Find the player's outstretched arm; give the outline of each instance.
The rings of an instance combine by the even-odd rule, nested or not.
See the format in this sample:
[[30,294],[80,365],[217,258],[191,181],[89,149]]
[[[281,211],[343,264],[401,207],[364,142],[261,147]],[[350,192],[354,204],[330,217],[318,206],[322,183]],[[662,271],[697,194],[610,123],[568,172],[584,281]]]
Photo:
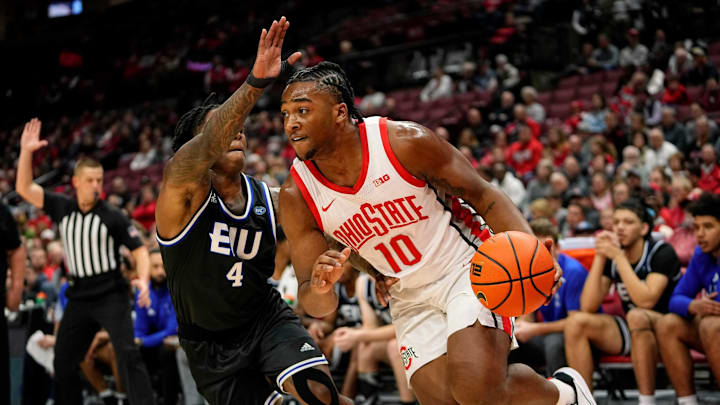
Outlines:
[[322,231],[318,226],[295,183],[293,177],[289,175],[281,190],[279,198],[280,206],[279,212],[280,222],[290,244],[290,254],[298,283],[298,302],[306,313],[316,318],[325,316],[333,312],[337,308],[338,298],[334,290],[333,285],[340,277],[349,255],[349,247],[341,252],[329,249]]
[[[166,165],[156,211],[163,213],[157,219],[159,233],[163,236],[173,236],[179,232],[202,203],[209,186],[208,169],[229,149],[232,142],[240,131],[246,119],[262,92],[269,79],[277,77],[281,71],[282,65],[281,54],[284,37],[290,23],[283,16],[279,21],[274,21],[269,30],[263,29],[261,33],[255,63],[252,70],[253,79],[246,80],[235,93],[217,108],[209,112],[200,134],[194,137],[179,149]],[[302,55],[296,51],[287,59],[289,64],[295,63]]]

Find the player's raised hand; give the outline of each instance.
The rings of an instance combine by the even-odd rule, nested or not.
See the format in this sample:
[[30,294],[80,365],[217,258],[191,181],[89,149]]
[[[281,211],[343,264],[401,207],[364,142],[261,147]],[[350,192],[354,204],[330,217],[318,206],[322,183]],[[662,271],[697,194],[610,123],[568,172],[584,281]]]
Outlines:
[[47,145],[49,143],[45,140],[39,140],[42,122],[37,118],[33,118],[28,122],[26,123],[23,131],[21,137],[21,142],[20,144],[21,150],[25,150],[31,153]]
[[[281,58],[283,41],[287,30],[290,24],[283,15],[279,21],[273,21],[269,30],[263,29],[260,37],[256,59],[252,71],[252,75],[259,79],[274,78],[278,76],[282,69],[282,62]],[[301,56],[301,52],[296,52],[288,57],[287,62],[292,66]]]
[[346,247],[340,252],[333,250],[329,250],[318,257],[314,264],[310,283],[312,291],[319,294],[324,294],[330,291],[333,287],[334,283],[338,281],[344,270],[344,265],[350,255],[351,249]]

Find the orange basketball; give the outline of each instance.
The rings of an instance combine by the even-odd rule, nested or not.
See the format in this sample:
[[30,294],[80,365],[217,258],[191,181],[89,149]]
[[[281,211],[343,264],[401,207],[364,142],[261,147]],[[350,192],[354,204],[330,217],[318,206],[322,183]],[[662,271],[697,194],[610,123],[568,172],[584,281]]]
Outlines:
[[544,245],[534,236],[519,231],[510,231],[498,234],[485,241],[478,249],[472,260],[470,278],[473,291],[480,302],[494,313],[504,316],[513,317],[523,315],[534,311],[547,301],[553,287],[555,271],[553,257]]

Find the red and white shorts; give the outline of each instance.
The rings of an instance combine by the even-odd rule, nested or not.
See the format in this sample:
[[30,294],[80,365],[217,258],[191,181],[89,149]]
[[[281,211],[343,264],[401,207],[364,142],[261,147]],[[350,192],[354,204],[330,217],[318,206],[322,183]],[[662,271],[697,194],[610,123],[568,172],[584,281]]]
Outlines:
[[461,270],[451,272],[432,282],[418,288],[404,288],[402,280],[391,288],[391,313],[401,356],[408,381],[418,369],[447,352],[447,341],[450,335],[477,322],[485,326],[504,330],[512,340],[511,345],[513,349],[517,347],[517,342],[514,336],[514,319],[494,314],[480,303],[472,291],[469,278],[470,262],[465,265],[457,266]]

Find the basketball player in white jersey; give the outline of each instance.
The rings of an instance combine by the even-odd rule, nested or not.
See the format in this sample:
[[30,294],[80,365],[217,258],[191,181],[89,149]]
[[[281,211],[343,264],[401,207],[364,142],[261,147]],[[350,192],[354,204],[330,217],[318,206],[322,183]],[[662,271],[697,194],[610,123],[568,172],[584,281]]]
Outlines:
[[[445,193],[459,197],[471,204],[495,232],[514,230],[531,233],[531,229],[519,211],[503,193],[483,180],[459,152],[428,129],[412,122],[395,122],[379,117],[362,118],[353,105],[354,93],[342,69],[336,64],[325,62],[297,72],[291,77],[283,94],[281,107],[286,133],[298,156],[280,193],[280,217],[290,243],[291,255],[299,284],[298,299],[306,312],[319,318],[336,309],[338,300],[333,287],[351,250],[356,251],[382,274],[400,278],[391,288],[391,312],[407,376],[421,404],[595,404],[587,385],[575,370],[562,368],[548,381],[524,365],[507,365],[507,355],[514,344],[512,320],[493,314],[480,304],[472,292],[468,276],[470,261],[476,249],[450,222],[450,209],[444,206],[437,193]],[[329,234],[348,247],[341,252],[329,249],[322,232]]]

